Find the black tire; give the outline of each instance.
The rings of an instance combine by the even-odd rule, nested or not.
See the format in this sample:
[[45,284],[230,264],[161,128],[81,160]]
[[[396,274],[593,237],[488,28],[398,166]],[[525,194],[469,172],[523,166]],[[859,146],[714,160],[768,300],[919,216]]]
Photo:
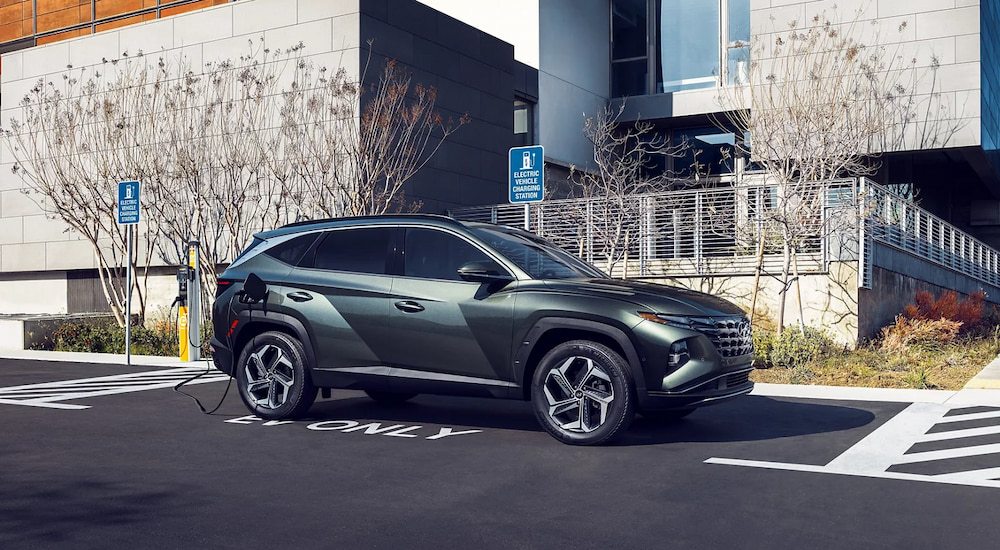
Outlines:
[[643,417],[657,422],[670,423],[679,421],[692,413],[697,409],[694,408],[686,408],[682,409],[656,410],[647,411],[643,410],[639,412]]
[[371,390],[365,390],[365,392],[368,396],[379,404],[385,406],[398,406],[418,395],[417,393],[401,393],[381,391]]
[[635,416],[635,403],[633,383],[627,364],[617,353],[602,344],[585,340],[574,340],[557,345],[542,358],[532,377],[531,398],[536,418],[547,432],[561,442],[576,445],[596,445],[606,443],[627,429]]
[[274,419],[297,418],[305,414],[315,401],[317,391],[310,379],[304,350],[299,340],[280,332],[265,332],[253,338],[244,346],[236,366],[236,377],[241,398],[249,410],[259,418],[270,420]]

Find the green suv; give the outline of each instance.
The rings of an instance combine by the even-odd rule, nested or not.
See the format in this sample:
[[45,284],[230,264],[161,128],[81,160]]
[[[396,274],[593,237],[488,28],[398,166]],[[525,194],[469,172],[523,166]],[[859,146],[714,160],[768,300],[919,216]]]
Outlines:
[[572,444],[601,444],[626,430],[636,413],[658,419],[677,419],[699,407],[750,392],[753,355],[751,328],[741,309],[722,299],[693,291],[656,284],[612,279],[594,267],[533,234],[516,229],[429,215],[401,215],[325,220],[295,224],[256,235],[252,243],[220,277],[214,308],[213,360],[218,369],[235,377],[242,400],[255,415],[266,420],[304,416],[321,389],[326,397],[330,388],[359,389],[380,403],[398,404],[420,393],[478,396],[529,400],[542,427],[560,441]]

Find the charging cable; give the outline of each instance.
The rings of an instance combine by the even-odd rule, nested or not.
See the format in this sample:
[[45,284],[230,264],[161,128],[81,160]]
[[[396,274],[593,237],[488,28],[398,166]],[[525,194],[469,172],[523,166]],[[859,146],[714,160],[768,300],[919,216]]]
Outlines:
[[[206,370],[196,374],[176,385],[173,389],[174,391],[190,398],[195,401],[202,413],[209,414],[213,414],[221,407],[227,396],[234,378],[234,374],[230,373],[226,388],[221,398],[216,406],[210,410],[206,410],[198,398],[181,390],[181,388],[197,379],[209,374],[213,368],[211,362],[205,358]],[[200,341],[200,334],[197,343],[192,342],[190,332],[187,337],[189,346],[197,345],[200,350],[203,345]],[[233,292],[226,312],[231,312],[233,300],[237,294]],[[227,334],[227,342],[232,352],[232,346],[231,337]]]

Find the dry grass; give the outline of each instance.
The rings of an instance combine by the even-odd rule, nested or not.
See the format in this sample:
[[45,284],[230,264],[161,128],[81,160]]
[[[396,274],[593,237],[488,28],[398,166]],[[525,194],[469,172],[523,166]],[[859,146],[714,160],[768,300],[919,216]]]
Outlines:
[[920,333],[932,337],[924,338],[892,338],[886,341],[867,345],[856,350],[836,351],[795,368],[768,368],[755,370],[751,378],[757,382],[896,388],[959,390],[991,361],[1000,354],[1000,327],[943,341],[935,336],[939,330],[950,331],[948,327],[920,327]]

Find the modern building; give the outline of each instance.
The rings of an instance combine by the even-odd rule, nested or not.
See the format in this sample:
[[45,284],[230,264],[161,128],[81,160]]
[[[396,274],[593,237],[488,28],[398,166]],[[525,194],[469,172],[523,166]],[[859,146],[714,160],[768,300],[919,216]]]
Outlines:
[[[944,103],[958,130],[943,144],[888,152],[874,180],[918,196],[924,209],[995,247],[1000,246],[1000,77],[996,69],[1000,5],[978,0],[839,0],[835,3],[823,0],[355,0],[0,0],[0,121],[16,115],[19,99],[40,79],[130,52],[181,52],[203,62],[235,55],[246,40],[261,37],[269,47],[285,47],[302,40],[309,55],[324,62],[341,63],[357,74],[371,39],[373,56],[393,57],[414,72],[415,79],[438,88],[440,109],[449,114],[469,113],[473,122],[454,135],[406,191],[429,211],[505,202],[509,146],[543,144],[551,181],[563,177],[570,166],[587,167],[594,151],[582,131],[584,120],[609,103],[627,97],[625,119],[647,121],[672,139],[692,142],[719,181],[729,181],[732,167],[723,162],[721,148],[735,139],[717,127],[720,88],[746,78],[750,39],[785,29],[791,21],[805,22],[821,11],[876,21],[901,29],[901,51],[924,66],[937,65],[933,86],[926,80],[918,94]],[[10,172],[10,151],[0,155],[0,313],[72,313],[101,307],[95,288],[95,258],[88,246],[21,192],[22,182]],[[157,301],[168,304],[172,296],[170,266],[164,266]],[[682,171],[693,159],[680,157],[664,168]]]

